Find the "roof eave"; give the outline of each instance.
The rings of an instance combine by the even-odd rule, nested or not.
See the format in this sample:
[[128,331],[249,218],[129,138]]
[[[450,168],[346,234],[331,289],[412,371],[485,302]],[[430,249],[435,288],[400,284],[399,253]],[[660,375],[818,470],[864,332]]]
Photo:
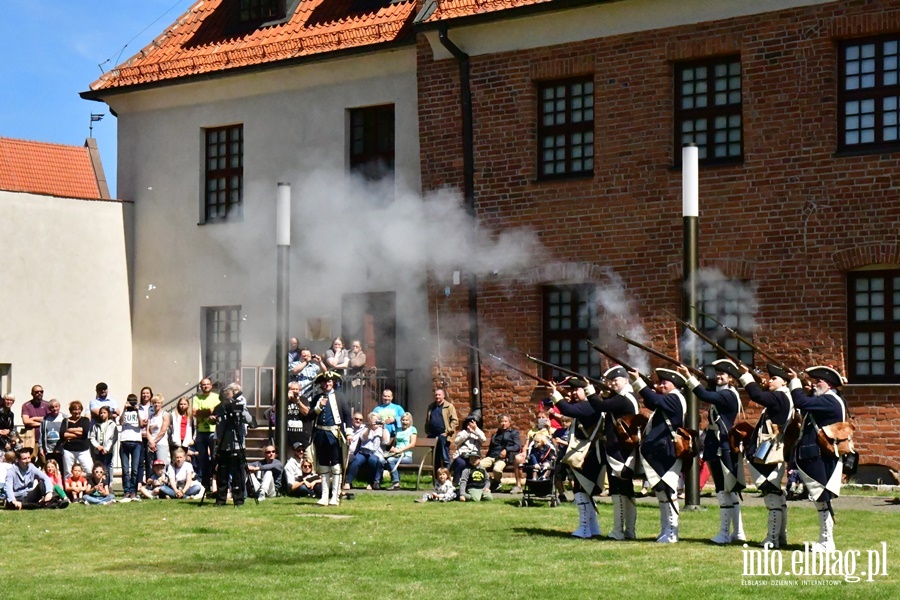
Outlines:
[[401,37],[391,41],[302,56],[257,64],[218,70],[200,74],[175,77],[152,82],[80,92],[79,96],[84,99],[102,102],[108,97],[178,85],[214,80],[233,76],[293,67],[305,64],[310,64],[372,52],[396,49],[406,46],[414,46],[416,42],[415,35],[410,31]]
[[453,18],[443,19],[424,23],[419,21],[419,17],[428,9],[427,4],[412,23],[416,32],[423,32],[437,30],[448,27],[457,27],[481,24],[500,21],[508,19],[530,16],[536,14],[572,9],[592,5],[609,4],[623,0],[553,0],[547,2],[519,7],[515,7],[484,13]]

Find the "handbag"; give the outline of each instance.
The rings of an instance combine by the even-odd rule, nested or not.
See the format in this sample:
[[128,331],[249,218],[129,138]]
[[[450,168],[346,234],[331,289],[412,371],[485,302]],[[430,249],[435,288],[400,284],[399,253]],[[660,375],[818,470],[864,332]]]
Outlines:
[[682,460],[683,463],[687,463],[699,454],[698,431],[682,427],[674,428],[666,415],[665,421],[671,432],[673,437],[675,458]]
[[598,422],[595,428],[588,439],[582,439],[572,435],[570,437],[570,442],[564,455],[560,461],[575,469],[581,469],[590,449],[593,445],[599,431],[601,422]]
[[648,418],[644,415],[640,413],[625,415],[616,420],[615,423],[617,437],[625,455],[631,454],[639,445],[641,440],[641,432],[648,422]]
[[853,427],[851,423],[846,421],[834,423],[820,428],[816,425],[813,418],[813,422],[817,430],[816,441],[822,451],[832,456],[842,456],[850,453],[854,451],[852,439]]

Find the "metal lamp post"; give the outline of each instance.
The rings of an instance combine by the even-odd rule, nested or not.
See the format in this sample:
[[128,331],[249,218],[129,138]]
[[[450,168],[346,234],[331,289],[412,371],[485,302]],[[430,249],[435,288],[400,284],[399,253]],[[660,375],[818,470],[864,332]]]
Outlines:
[[[699,185],[699,154],[696,144],[690,144],[682,149],[683,196],[683,286],[682,319],[697,328],[697,273],[699,268],[698,253]],[[685,478],[685,508],[697,510],[700,506],[699,457],[695,456]],[[687,393],[687,418],[686,427],[698,431],[700,422],[697,397],[692,393]],[[695,344],[690,344],[685,359],[690,366],[696,367],[698,363],[698,354]]]
[[276,348],[275,371],[276,378],[275,387],[276,417],[276,450],[281,460],[287,460],[287,398],[288,368],[286,360],[288,348],[289,314],[289,294],[291,203],[290,184],[279,182],[277,186],[276,201],[277,284],[276,293]]

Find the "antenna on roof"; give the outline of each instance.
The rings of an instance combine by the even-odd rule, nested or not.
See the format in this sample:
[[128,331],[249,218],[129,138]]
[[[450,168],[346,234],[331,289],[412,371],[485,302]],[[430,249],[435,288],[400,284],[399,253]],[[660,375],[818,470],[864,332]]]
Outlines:
[[92,137],[93,123],[96,122],[101,121],[105,115],[105,113],[91,113],[90,117],[89,132],[89,137],[93,138]]

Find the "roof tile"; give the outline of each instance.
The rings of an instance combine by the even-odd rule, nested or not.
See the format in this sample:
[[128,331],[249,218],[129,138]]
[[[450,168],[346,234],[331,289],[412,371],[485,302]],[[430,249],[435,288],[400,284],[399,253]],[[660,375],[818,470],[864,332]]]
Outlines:
[[446,20],[477,15],[549,2],[554,0],[436,0],[437,6],[433,12],[418,23],[433,23]]
[[237,34],[230,29],[233,25],[227,0],[200,0],[162,34],[138,53],[90,85],[93,91],[108,90],[255,65],[281,60],[401,40],[412,35],[411,23],[415,13],[415,0],[301,0],[294,14],[284,23]]
[[92,199],[101,199],[101,194],[88,149],[83,146],[72,146],[39,142],[0,137],[0,190],[38,194],[67,198]]

